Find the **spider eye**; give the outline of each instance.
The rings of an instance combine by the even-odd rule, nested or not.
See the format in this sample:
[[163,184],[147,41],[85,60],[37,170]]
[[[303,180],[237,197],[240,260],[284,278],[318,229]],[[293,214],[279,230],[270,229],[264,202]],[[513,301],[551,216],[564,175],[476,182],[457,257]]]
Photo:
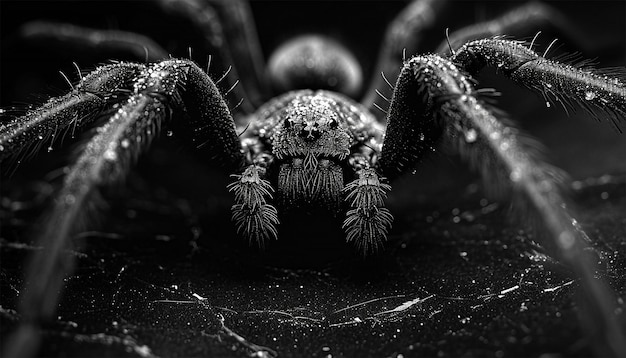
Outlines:
[[328,125],[330,129],[337,129],[338,127],[338,123],[336,119],[332,118],[331,118]]

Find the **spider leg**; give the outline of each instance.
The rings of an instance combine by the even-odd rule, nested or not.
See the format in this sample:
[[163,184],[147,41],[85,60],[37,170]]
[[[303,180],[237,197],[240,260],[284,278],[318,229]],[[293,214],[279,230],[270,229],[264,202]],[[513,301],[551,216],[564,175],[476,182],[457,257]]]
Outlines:
[[226,1],[178,0],[160,0],[159,2],[163,8],[179,14],[187,19],[199,29],[210,46],[219,50],[219,59],[222,63],[235,65],[232,71],[233,77],[245,79],[237,95],[246,99],[242,107],[245,112],[250,113],[267,100],[266,95],[269,91],[265,74],[264,58],[261,53],[260,46],[254,27],[254,23],[248,3],[240,0]]
[[71,137],[81,133],[95,120],[107,104],[119,95],[121,90],[129,87],[133,80],[139,73],[144,66],[128,63],[121,63],[101,67],[81,79],[71,92],[63,96],[50,99],[43,105],[37,109],[29,110],[22,116],[14,118],[0,124],[0,162],[9,160],[10,164],[2,168],[4,172],[9,172],[14,169],[18,163],[37,153],[44,144],[48,142],[48,151],[52,150],[57,137],[63,138],[65,133],[70,132]]
[[[212,56],[211,64],[212,70],[222,73],[227,72],[230,76],[219,87],[232,88],[232,95],[228,96],[233,103],[238,103],[242,98],[246,98],[237,108],[246,113],[252,113],[254,109],[268,99],[264,96],[269,93],[265,77],[264,64],[249,7],[245,1],[159,0],[155,5],[149,2],[142,2],[148,10],[161,16],[165,14],[190,24],[196,28],[201,35],[203,43],[197,47]],[[97,54],[96,58],[152,62],[168,59],[168,52],[152,39],[134,32],[83,27],[62,23],[35,21],[22,26],[19,33],[20,41],[30,41],[47,46],[75,52],[80,51]],[[238,86],[235,81],[239,78],[246,79]]]
[[[379,111],[375,109],[378,96],[377,91],[386,87],[385,80],[380,74],[384,74],[387,78],[396,78],[405,52],[412,53],[416,53],[417,47],[421,41],[420,35],[422,31],[430,27],[434,24],[437,15],[447,2],[442,0],[414,0],[399,13],[387,28],[378,57],[374,72],[374,77],[370,80],[370,84],[361,103],[373,113],[379,114]],[[379,117],[379,121],[382,122],[383,118]]]
[[451,59],[471,74],[475,75],[485,66],[495,67],[506,76],[522,86],[540,94],[548,101],[553,103],[557,102],[567,109],[575,104],[581,107],[599,121],[603,116],[610,120],[618,131],[622,132],[621,126],[626,119],[626,82],[622,79],[580,66],[568,65],[546,59],[525,46],[523,42],[499,39],[485,39],[471,42],[461,47]]
[[513,9],[491,20],[471,25],[460,29],[451,33],[446,41],[442,42],[437,48],[436,53],[450,55],[450,47],[455,50],[467,42],[473,40],[493,37],[499,35],[505,35],[518,36],[529,31],[533,31],[547,25],[553,28],[567,38],[579,43],[583,42],[587,45],[590,41],[586,35],[582,33],[562,14],[551,6],[538,2],[529,2]]
[[233,59],[241,77],[246,79],[244,84],[248,97],[255,108],[269,100],[268,94],[270,93],[265,68],[265,61],[261,51],[259,40],[255,28],[254,19],[247,1],[239,0],[234,1],[216,1],[216,9],[220,14],[223,21],[226,38],[231,49]]
[[161,46],[151,39],[143,35],[126,31],[93,29],[65,23],[59,23],[44,21],[33,21],[22,26],[19,31],[21,39],[28,41],[46,42],[47,46],[75,51],[91,51],[101,53],[115,53],[132,59],[149,62],[159,61],[168,58],[168,53]]
[[[67,254],[71,239],[89,215],[94,202],[98,203],[99,195],[98,188],[113,185],[123,180],[131,166],[140,154],[148,148],[162,126],[172,122],[171,127],[175,134],[198,144],[206,143],[203,149],[208,151],[209,159],[219,159],[224,165],[239,166],[243,160],[239,141],[235,131],[234,121],[218,89],[205,73],[191,61],[181,60],[168,60],[154,65],[144,66],[133,82],[131,93],[125,99],[118,102],[117,108],[84,146],[77,159],[65,169],[66,175],[49,214],[42,225],[38,241],[44,249],[34,255],[26,265],[26,286],[22,293],[19,307],[23,320],[11,341],[15,343],[6,349],[7,356],[32,356],[38,344],[32,338],[37,338],[36,327],[42,322],[52,318],[57,305],[64,278],[72,269],[74,257]],[[109,68],[125,70],[124,64],[119,64]]]
[[451,144],[482,176],[488,189],[497,184],[501,190],[512,191],[537,212],[549,234],[549,239],[544,240],[544,245],[558,255],[580,278],[585,290],[583,317],[601,329],[590,333],[596,341],[598,349],[618,357],[626,351],[623,329],[615,319],[613,295],[608,287],[595,277],[596,259],[588,252],[589,237],[566,209],[566,202],[559,183],[559,172],[537,157],[527,139],[515,128],[498,118],[495,113],[478,98],[468,76],[461,71],[452,62],[437,55],[412,57],[403,67],[390,105],[386,138],[379,163],[386,177],[393,176],[417,163],[420,159],[440,137]]

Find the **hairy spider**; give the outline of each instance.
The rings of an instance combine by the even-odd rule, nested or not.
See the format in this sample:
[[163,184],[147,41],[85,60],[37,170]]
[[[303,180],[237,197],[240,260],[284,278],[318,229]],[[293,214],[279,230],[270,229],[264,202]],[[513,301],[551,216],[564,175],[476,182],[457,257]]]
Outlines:
[[[599,121],[609,121],[620,133],[626,114],[626,85],[618,72],[592,70],[585,60],[573,65],[545,58],[552,44],[542,52],[535,52],[537,36],[528,41],[511,40],[500,35],[527,31],[548,24],[575,38],[575,30],[550,8],[534,3],[518,7],[497,19],[451,33],[435,54],[418,55],[420,36],[434,21],[445,1],[421,0],[412,2],[390,23],[373,73],[384,73],[383,77],[373,76],[368,89],[361,91],[363,79],[357,59],[337,42],[319,35],[299,36],[281,45],[269,59],[266,74],[246,3],[238,1],[160,0],[159,6],[199,27],[213,54],[210,70],[221,74],[215,81],[191,59],[167,59],[167,51],[149,39],[130,32],[89,29],[61,23],[35,22],[22,27],[23,39],[53,41],[63,47],[92,47],[99,51],[124,51],[146,60],[142,62],[113,62],[82,74],[70,92],[4,121],[0,127],[0,158],[5,173],[19,172],[21,163],[79,137],[75,156],[63,167],[62,182],[37,234],[37,243],[47,249],[33,256],[27,268],[26,287],[21,299],[22,323],[6,353],[21,356],[33,348],[26,343],[36,325],[53,316],[64,277],[71,272],[70,239],[82,231],[87,220],[99,209],[103,189],[123,183],[134,164],[162,132],[188,142],[209,165],[222,167],[232,178],[227,187],[234,197],[231,213],[236,232],[253,246],[272,248],[273,242],[290,239],[280,234],[285,226],[300,228],[325,222],[344,231],[345,240],[362,256],[371,255],[385,246],[394,217],[384,204],[391,180],[416,169],[426,156],[443,143],[451,148],[481,175],[490,196],[514,196],[514,204],[530,211],[545,235],[539,235],[542,245],[575,272],[592,295],[591,305],[602,309],[610,290],[594,278],[596,256],[590,238],[567,208],[563,172],[543,161],[532,141],[489,104],[494,90],[478,89],[475,78],[484,67],[496,68],[499,73],[569,111],[577,106]],[[608,352],[622,353],[624,343],[613,339],[623,331],[611,315],[602,314]],[[383,94],[387,85],[392,95]],[[229,80],[240,77],[241,84]],[[352,99],[362,94],[360,102]]]

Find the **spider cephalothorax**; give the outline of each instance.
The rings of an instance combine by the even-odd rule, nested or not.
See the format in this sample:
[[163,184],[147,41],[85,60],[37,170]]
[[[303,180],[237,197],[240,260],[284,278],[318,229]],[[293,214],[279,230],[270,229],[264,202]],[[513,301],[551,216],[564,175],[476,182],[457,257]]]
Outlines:
[[[242,144],[251,164],[230,188],[236,193],[233,218],[240,233],[261,245],[264,239],[277,237],[277,210],[267,201],[272,199],[272,191],[276,191],[276,198],[282,210],[292,211],[301,210],[305,216],[312,208],[326,210],[333,216],[339,216],[343,207],[349,207],[344,223],[348,241],[354,241],[366,252],[377,249],[384,240],[392,220],[391,214],[384,206],[385,191],[390,189],[389,185],[381,184],[379,176],[374,169],[377,156],[380,152],[382,132],[374,117],[360,105],[335,92],[302,90],[288,93],[273,100],[256,111],[257,118],[245,133]],[[278,187],[274,190],[262,177],[274,177]]]
[[[611,291],[593,275],[598,258],[588,234],[568,210],[562,172],[538,156],[535,144],[489,103],[494,90],[476,89],[478,72],[488,66],[518,84],[543,96],[548,103],[582,107],[592,118],[608,120],[620,131],[626,116],[626,84],[617,71],[600,72],[589,67],[587,62],[571,65],[549,60],[535,51],[535,41],[516,41],[500,36],[510,31],[532,28],[538,23],[552,22],[563,31],[563,23],[552,19],[553,10],[535,3],[517,8],[496,20],[451,34],[437,54],[417,55],[419,35],[433,22],[444,1],[416,0],[406,7],[389,26],[371,84],[359,101],[347,97],[358,93],[362,78],[354,56],[336,42],[317,35],[300,36],[280,47],[270,60],[269,76],[265,71],[247,5],[239,1],[161,0],[159,6],[173,16],[180,16],[197,26],[219,61],[214,66],[223,74],[217,81],[190,59],[172,59],[156,44],[136,34],[38,22],[26,25],[22,32],[24,40],[52,37],[55,41],[124,50],[140,48],[146,63],[114,62],[80,75],[69,93],[0,122],[0,158],[5,164],[2,169],[10,172],[42,149],[57,147],[64,137],[85,136],[62,170],[62,179],[41,225],[37,226],[39,249],[27,265],[25,290],[20,295],[21,321],[6,355],[26,356],[33,352],[29,342],[40,323],[53,318],[64,279],[72,270],[71,241],[96,210],[104,188],[122,184],[133,166],[163,131],[191,145],[208,165],[223,167],[232,180],[228,186],[234,200],[230,213],[238,233],[253,245],[263,247],[267,241],[292,239],[280,235],[286,218],[306,218],[300,225],[327,225],[326,220],[344,230],[344,237],[363,257],[382,249],[394,220],[384,201],[391,187],[388,181],[415,170],[424,158],[444,143],[482,176],[487,193],[514,197],[513,203],[535,213],[535,226],[546,234],[538,236],[547,251],[567,265],[590,293],[589,304],[603,314],[585,317],[597,321],[607,335],[599,340],[612,353],[626,351],[624,346],[623,329],[612,314]],[[242,84],[222,87],[232,72],[241,76]],[[233,95],[248,100],[229,107],[227,99]],[[392,95],[389,99],[377,88],[386,82]],[[381,72],[398,78],[391,82]],[[377,96],[387,101],[381,108]]]

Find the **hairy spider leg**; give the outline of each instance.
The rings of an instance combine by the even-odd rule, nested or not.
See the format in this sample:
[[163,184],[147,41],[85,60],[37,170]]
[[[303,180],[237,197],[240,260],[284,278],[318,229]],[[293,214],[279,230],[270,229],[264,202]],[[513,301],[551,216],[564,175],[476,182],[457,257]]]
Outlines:
[[[475,75],[485,66],[495,67],[506,76],[522,86],[542,95],[548,101],[560,103],[566,109],[579,105],[599,122],[605,117],[621,134],[626,116],[626,83],[623,78],[612,77],[599,71],[573,65],[567,65],[546,59],[525,46],[523,42],[498,39],[485,39],[471,42],[463,46],[451,59]],[[552,193],[546,197],[549,201],[540,205],[541,193],[536,193],[539,209],[553,237],[561,257],[575,270],[587,292],[582,298],[584,320],[595,329],[589,334],[596,342],[595,346],[601,355],[610,356],[626,356],[626,333],[623,324],[616,322],[614,303],[610,289],[594,277],[596,262],[591,262],[576,242],[576,230],[569,229],[579,227],[575,219],[567,217],[564,206],[558,205]],[[607,71],[613,75],[625,75],[614,71]]]
[[[574,109],[576,105],[587,111],[591,116],[599,121],[604,118],[611,122],[620,133],[626,120],[626,84],[624,73],[613,73],[606,74],[601,71],[596,71],[583,67],[584,63],[579,66],[565,64],[546,59],[525,46],[524,42],[500,39],[484,39],[467,43],[458,50],[451,60],[461,66],[472,75],[476,75],[485,66],[495,67],[506,76],[522,86],[542,95],[547,100],[554,104],[559,103],[567,110]],[[612,77],[617,75],[623,78]]]
[[404,53],[416,53],[421,42],[423,31],[433,26],[439,13],[448,1],[444,0],[414,0],[399,13],[388,26],[383,39],[376,64],[374,68],[373,76],[361,102],[371,113],[375,114],[379,122],[383,123],[384,113],[375,108],[379,96],[376,91],[386,88],[385,81],[381,74],[391,79],[396,78],[402,65]]
[[263,56],[254,20],[248,2],[243,0],[216,1],[215,5],[223,24],[226,40],[230,47],[233,58],[233,62],[238,69],[239,77],[246,80],[242,84],[245,90],[246,100],[250,101],[255,108],[257,108],[268,100],[271,93],[266,73],[264,56]]
[[[264,63],[248,3],[240,0],[234,1],[162,0],[155,3],[169,13],[181,16],[189,23],[194,25],[203,37],[208,54],[218,59],[213,61],[213,71],[231,72],[223,85],[227,88],[234,86],[232,93],[233,102],[237,104],[242,99],[246,99],[236,107],[245,113],[250,113],[267,99],[269,93],[264,68]],[[116,56],[143,62],[154,62],[168,59],[168,52],[149,37],[128,31],[96,29],[81,27],[70,24],[45,21],[33,21],[22,26],[19,34],[22,40],[52,43],[61,48],[73,51],[91,51],[95,53],[112,53]],[[237,78],[246,79],[239,85],[234,87]],[[228,69],[231,64],[235,67]]]
[[529,31],[536,31],[543,27],[548,26],[565,37],[576,43],[583,43],[583,49],[588,49],[592,47],[591,40],[588,35],[580,31],[558,10],[546,4],[538,2],[528,2],[513,9],[490,20],[473,24],[462,28],[453,32],[448,36],[447,40],[442,42],[437,48],[436,53],[446,55],[450,55],[450,48],[455,51],[464,44],[473,40],[488,38],[501,35],[512,36],[518,36],[527,35]]
[[[65,276],[72,270],[74,259],[67,251],[71,246],[71,237],[88,216],[91,203],[97,202],[99,187],[112,185],[123,180],[132,164],[158,134],[162,126],[172,120],[172,128],[177,135],[197,143],[210,143],[204,147],[211,159],[217,159],[228,166],[240,166],[243,158],[233,119],[219,91],[207,75],[190,60],[168,60],[154,65],[144,66],[133,82],[129,94],[119,99],[117,108],[84,146],[78,158],[67,169],[63,184],[58,193],[53,207],[43,225],[38,241],[44,249],[34,255],[27,264],[25,286],[19,305],[23,320],[10,342],[15,343],[6,349],[6,356],[17,357],[34,355],[38,345],[32,338],[38,338],[37,325],[53,317]],[[136,69],[123,64],[107,66],[110,71]]]
[[57,145],[61,145],[59,138],[63,138],[69,132],[72,138],[76,135],[81,133],[98,118],[100,113],[108,103],[115,100],[117,96],[122,95],[120,91],[131,86],[133,80],[142,69],[141,65],[125,63],[103,66],[82,78],[72,91],[63,96],[52,98],[40,107],[35,109],[29,110],[23,115],[2,123],[0,127],[0,162],[9,163],[1,168],[4,174],[15,169],[19,163],[33,156],[47,143],[47,150],[51,151]]
[[219,53],[218,58],[223,67],[233,64],[233,78],[246,79],[235,90],[235,97],[246,98],[240,109],[247,113],[251,113],[268,99],[269,91],[265,70],[265,62],[261,52],[260,45],[249,5],[246,1],[240,0],[221,1],[217,0],[208,1],[198,0],[159,0],[158,2],[164,9],[182,16],[197,27],[208,45]]
[[[588,318],[596,322],[605,331],[593,334],[600,342],[597,347],[607,347],[610,352],[619,354],[624,352],[622,330],[614,318],[611,290],[594,277],[597,256],[590,253],[589,238],[574,218],[569,214],[564,196],[561,192],[561,172],[539,159],[529,141],[516,129],[501,118],[478,98],[468,75],[458,69],[454,63],[437,55],[415,56],[406,63],[399,77],[391,104],[387,133],[392,138],[399,133],[410,133],[420,139],[412,141],[431,143],[440,139],[435,137],[426,140],[432,132],[427,132],[430,126],[442,127],[440,134],[473,167],[479,171],[488,190],[513,192],[538,214],[550,235],[543,243],[569,265],[583,281],[585,288],[590,294],[585,308],[597,307],[587,312]],[[410,165],[415,165],[426,150],[424,145],[417,145],[408,141],[410,137],[406,136],[399,141],[384,141],[380,162],[384,175],[394,174]],[[407,99],[416,104],[410,106],[403,102]],[[402,166],[394,164],[399,160]]]
[[[417,49],[421,43],[422,32],[432,27],[447,1],[415,0],[400,13],[388,27],[375,69],[375,75],[362,101],[364,105],[382,121],[384,111],[373,108],[387,108],[376,103],[378,99],[383,95],[376,93],[387,88],[384,83],[385,78],[377,75],[383,72],[387,78],[396,78],[404,58],[404,53],[418,53]],[[451,33],[437,48],[436,53],[449,54],[451,49],[455,50],[468,41],[486,38],[501,35],[517,35],[547,25],[574,42],[583,44],[584,48],[588,50],[599,47],[586,34],[581,32],[564,16],[557,10],[545,4],[537,2],[529,2],[513,9],[491,20],[467,26]]]

